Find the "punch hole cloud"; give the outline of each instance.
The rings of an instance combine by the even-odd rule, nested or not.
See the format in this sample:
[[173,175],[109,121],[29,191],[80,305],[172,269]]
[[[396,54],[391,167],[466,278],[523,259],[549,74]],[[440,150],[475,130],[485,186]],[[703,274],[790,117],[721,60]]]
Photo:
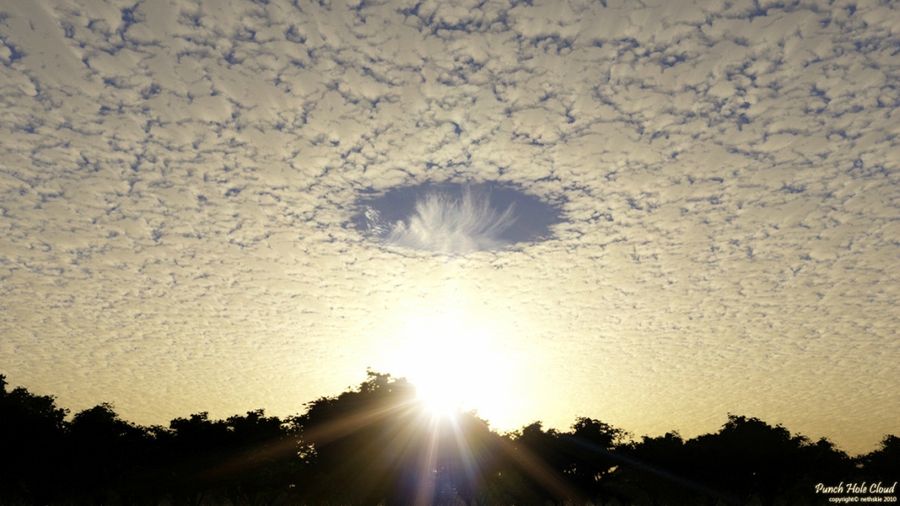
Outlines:
[[357,228],[370,237],[385,245],[433,252],[438,254],[461,255],[479,251],[503,250],[516,244],[545,240],[551,237],[550,226],[559,221],[560,215],[555,207],[519,190],[493,185],[426,184],[418,186],[392,189],[374,198],[363,198],[360,206],[362,210],[355,220]]
[[[427,220],[415,210],[432,193],[460,203],[464,183],[490,185],[489,208],[499,217],[513,204],[510,219],[477,242],[452,242],[453,248],[501,248],[465,256],[458,286],[478,286],[464,298],[512,313],[521,343],[534,343],[562,412],[609,413],[609,422],[643,433],[716,431],[722,405],[776,419],[809,435],[828,435],[851,451],[867,451],[896,425],[900,396],[894,364],[900,356],[900,269],[896,269],[900,186],[897,151],[900,2],[574,2],[420,2],[215,2],[127,2],[4,1],[0,9],[0,364],[12,382],[60,394],[60,404],[76,408],[114,400],[128,419],[154,425],[202,408],[219,417],[262,407],[293,414],[295,402],[355,384],[369,355],[344,351],[394,335],[370,300],[406,310],[408,294],[444,294],[446,275],[396,284],[407,273],[431,268],[437,240],[412,246],[414,221],[433,233],[451,220]],[[570,421],[559,413],[547,426],[567,427]],[[235,367],[248,374],[238,389],[233,380]],[[606,384],[609,397],[582,395]],[[512,397],[528,391],[525,376]]]

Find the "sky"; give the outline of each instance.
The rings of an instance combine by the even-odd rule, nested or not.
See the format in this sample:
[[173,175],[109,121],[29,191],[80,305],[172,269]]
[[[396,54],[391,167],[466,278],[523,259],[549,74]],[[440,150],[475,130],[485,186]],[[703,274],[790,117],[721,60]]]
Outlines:
[[422,380],[453,376],[466,400],[501,431],[538,420],[564,430],[579,416],[592,416],[641,436],[677,429],[685,437],[716,430],[730,413],[759,417],[814,438],[827,436],[851,454],[873,450],[884,434],[900,432],[900,247],[900,4],[888,1],[382,2],[0,1],[0,370],[12,384],[51,395],[74,412],[107,400],[127,419],[153,425],[203,410],[218,418],[262,407],[274,415],[299,414],[305,403],[364,381],[367,368]]

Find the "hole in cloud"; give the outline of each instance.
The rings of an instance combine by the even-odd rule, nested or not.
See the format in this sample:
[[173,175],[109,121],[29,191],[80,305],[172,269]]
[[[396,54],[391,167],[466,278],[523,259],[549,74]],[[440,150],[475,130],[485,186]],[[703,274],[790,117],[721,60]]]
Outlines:
[[429,183],[416,186],[395,188],[382,193],[362,196],[357,203],[359,211],[354,218],[354,226],[367,236],[389,245],[429,251],[445,254],[462,254],[478,251],[502,249],[518,243],[527,243],[545,240],[551,237],[551,226],[561,221],[561,213],[558,207],[512,187],[487,183],[472,185],[446,183],[440,184]]

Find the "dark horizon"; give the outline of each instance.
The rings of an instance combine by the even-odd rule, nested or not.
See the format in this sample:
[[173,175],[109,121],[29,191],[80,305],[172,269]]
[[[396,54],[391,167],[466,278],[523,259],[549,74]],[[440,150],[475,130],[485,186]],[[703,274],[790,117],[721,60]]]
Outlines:
[[[837,449],[854,458],[869,454],[879,449],[885,438],[896,434],[892,432],[886,433],[871,445],[871,449],[857,452],[853,454],[848,453],[826,435],[817,438],[813,438],[797,433],[801,437],[815,441],[826,440]],[[105,406],[114,411],[117,403],[107,400],[94,405],[77,411],[64,407],[58,407],[65,412],[65,420],[70,421],[78,413]],[[492,432],[502,435],[508,435],[520,430],[524,427],[537,423],[551,430],[559,431],[569,427],[548,426],[542,419],[535,419],[516,428],[507,430],[491,428]],[[367,368],[367,382],[373,377],[387,377],[394,381],[408,382],[412,388],[416,388],[415,384],[410,382],[408,378],[387,372],[375,371]],[[668,434],[681,434],[682,430],[672,429],[655,435],[645,434],[638,435],[626,428],[622,428],[624,434],[631,438],[658,437]],[[343,392],[335,394],[325,394],[308,401],[299,403],[304,406],[310,405],[319,400],[339,397],[342,394],[352,391],[361,385],[347,387]],[[127,423],[137,427],[142,427],[146,429],[158,427],[167,427],[170,421],[184,418],[177,416],[163,424],[143,424],[122,419]],[[480,416],[476,409],[454,408],[455,413],[471,415],[482,420],[490,427],[490,421]],[[29,391],[29,395],[52,400],[55,406],[58,397],[52,393],[35,393],[30,391],[24,386],[18,386],[14,388]],[[731,415],[760,420],[761,418],[748,413],[739,414],[729,412],[722,415],[726,421]],[[285,420],[301,415],[301,412],[271,416]],[[242,416],[241,413],[219,415],[219,418],[211,418],[211,420],[225,421],[232,416]],[[245,413],[262,412],[269,412],[268,408],[258,407],[242,411]],[[187,416],[193,416],[199,414],[209,417],[210,411],[201,409]],[[0,373],[2,384],[9,388],[9,383],[5,374]],[[591,417],[584,414],[574,416],[575,420]],[[697,434],[687,439],[695,439],[705,434]],[[783,423],[776,423],[775,426],[784,427]],[[426,401],[417,400],[424,405]],[[425,405],[423,409],[429,409]]]
[[815,441],[757,418],[731,414],[718,432],[684,440],[677,432],[637,439],[626,431],[593,418],[579,416],[568,431],[545,429],[539,421],[502,435],[491,430],[487,422],[470,412],[430,413],[407,380],[369,371],[367,380],[354,389],[307,403],[305,412],[283,418],[267,416],[262,408],[216,421],[203,412],[173,419],[167,426],[143,427],[121,419],[107,402],[76,413],[71,417],[49,396],[34,395],[21,386],[8,391],[4,375],[0,376],[0,502],[7,504],[229,504],[233,506],[257,504],[386,504],[390,505],[477,504],[693,504],[706,500],[738,505],[758,501],[766,505],[788,500],[791,504],[823,504],[841,494],[821,491],[855,480],[883,480],[884,486],[855,494],[868,497],[897,497],[890,481],[900,473],[900,438],[886,434],[879,449],[851,458],[825,437]]

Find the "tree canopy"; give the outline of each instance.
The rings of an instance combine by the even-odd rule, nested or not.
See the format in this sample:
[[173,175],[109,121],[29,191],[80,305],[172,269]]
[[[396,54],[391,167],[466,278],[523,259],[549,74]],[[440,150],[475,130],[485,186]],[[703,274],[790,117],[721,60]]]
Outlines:
[[0,504],[75,504],[220,505],[336,504],[345,505],[478,504],[815,504],[814,484],[867,479],[896,480],[900,473],[900,437],[887,434],[878,450],[852,459],[827,439],[812,440],[756,418],[731,414],[717,432],[685,440],[676,432],[636,439],[622,429],[593,418],[579,416],[568,430],[546,429],[539,420],[505,435],[496,432],[473,412],[463,412],[447,417],[435,416],[422,407],[412,383],[372,371],[358,387],[307,403],[299,414],[284,418],[269,416],[261,409],[217,420],[203,412],[173,419],[167,427],[138,425],[122,419],[111,404],[102,403],[69,416],[51,396],[36,395],[21,387],[8,390],[5,377],[0,374]]

